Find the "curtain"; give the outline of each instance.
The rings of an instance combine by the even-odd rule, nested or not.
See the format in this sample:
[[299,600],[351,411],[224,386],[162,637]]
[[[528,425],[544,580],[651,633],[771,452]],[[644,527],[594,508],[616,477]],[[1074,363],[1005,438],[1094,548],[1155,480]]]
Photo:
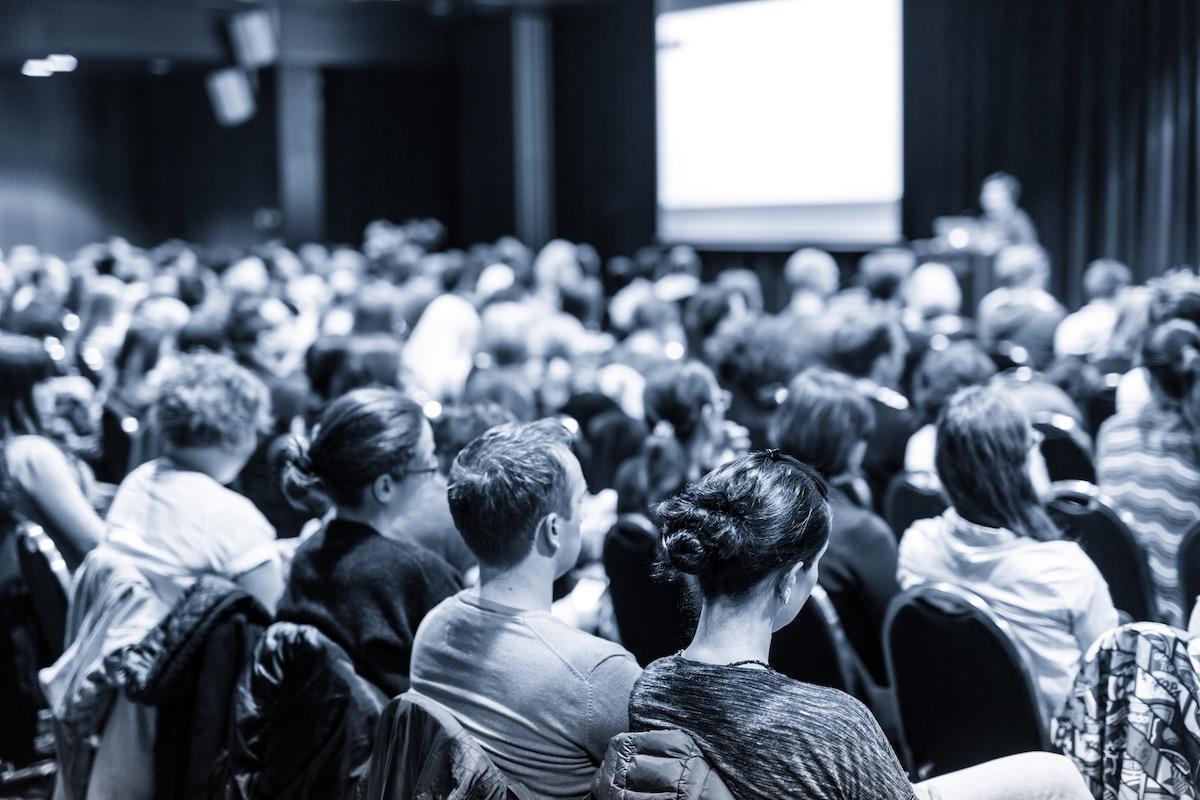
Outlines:
[[933,217],[976,210],[979,181],[989,172],[1005,169],[1023,183],[1022,200],[1056,266],[1053,289],[1074,305],[1082,300],[1081,274],[1089,261],[1102,256],[1121,258],[1141,281],[1173,265],[1200,263],[1200,135],[1200,6],[1192,0],[987,0],[905,0],[905,231],[910,238],[928,237]]

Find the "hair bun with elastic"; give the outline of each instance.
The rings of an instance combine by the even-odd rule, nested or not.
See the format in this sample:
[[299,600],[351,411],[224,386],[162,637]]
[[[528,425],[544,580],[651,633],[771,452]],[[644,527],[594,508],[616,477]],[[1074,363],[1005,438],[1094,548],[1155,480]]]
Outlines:
[[705,567],[709,559],[709,552],[698,536],[688,530],[683,530],[665,535],[662,540],[662,546],[668,560],[673,567],[681,572],[689,574],[699,574]]

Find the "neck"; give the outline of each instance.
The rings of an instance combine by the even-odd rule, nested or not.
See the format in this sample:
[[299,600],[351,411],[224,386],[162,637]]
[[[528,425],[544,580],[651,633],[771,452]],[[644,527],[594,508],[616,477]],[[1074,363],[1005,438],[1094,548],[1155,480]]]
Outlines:
[[769,658],[771,640],[773,632],[772,621],[764,603],[757,602],[735,604],[719,601],[715,603],[706,601],[704,605],[693,641],[684,652],[686,658],[712,664],[727,664],[739,661],[753,660],[767,662]]
[[550,611],[553,597],[553,578],[542,573],[540,566],[531,559],[526,560],[511,567],[501,569],[480,564],[480,583],[478,589],[479,596],[490,601],[517,609],[535,611]]
[[383,509],[372,509],[364,507],[356,508],[344,508],[339,506],[336,510],[334,518],[339,520],[361,524],[372,528],[378,533],[386,536],[390,535],[392,528],[392,521]]

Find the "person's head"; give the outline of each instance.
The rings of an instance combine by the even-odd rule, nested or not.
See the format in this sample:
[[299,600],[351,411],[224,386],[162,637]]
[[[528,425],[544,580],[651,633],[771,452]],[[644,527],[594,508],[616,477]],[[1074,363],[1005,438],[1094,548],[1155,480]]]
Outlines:
[[936,419],[948,399],[965,387],[985,384],[997,373],[995,362],[974,342],[952,342],[942,350],[930,349],[923,356],[913,376],[913,400],[926,419],[931,421]]
[[648,375],[643,393],[644,416],[647,424],[659,434],[675,439],[684,444],[691,444],[711,434],[724,421],[725,403],[719,386],[710,369],[698,361],[687,361],[680,363],[665,364],[655,369]]
[[156,367],[163,353],[168,337],[168,330],[158,323],[145,319],[134,319],[127,330],[114,362],[116,383],[122,387],[131,386],[139,382]]
[[487,402],[496,404],[506,409],[517,421],[530,422],[538,417],[538,400],[533,388],[523,375],[506,369],[488,368],[477,370],[471,374],[462,396],[462,402],[470,404]]
[[968,387],[959,391],[946,403],[937,421],[936,470],[954,509],[966,520],[989,527],[1006,528],[1016,534],[1043,541],[1059,538],[1059,533],[1041,506],[1039,494],[1048,488],[1049,482],[1039,448],[1040,437],[1033,429],[1025,412],[1000,385]]
[[839,271],[836,261],[828,252],[815,248],[802,248],[789,257],[784,268],[784,277],[792,292],[807,292],[825,299],[835,293],[839,287]]
[[164,376],[150,414],[153,423],[165,441],[167,455],[185,465],[206,473],[222,484],[227,484],[235,478],[256,448],[260,435],[271,428],[270,399],[267,388],[257,377],[225,356],[199,353],[180,357]]
[[284,493],[295,506],[318,511],[323,503],[333,504],[340,513],[353,512],[369,519],[394,519],[408,510],[418,490],[437,470],[432,432],[419,405],[396,390],[389,388],[360,388],[343,395],[332,402],[321,416],[309,441],[293,439],[289,448],[284,476]]
[[406,326],[398,307],[397,289],[387,281],[373,281],[362,288],[355,297],[354,320],[354,332],[358,334],[375,334],[398,335],[403,333]]
[[482,401],[475,403],[447,406],[432,422],[436,456],[441,474],[448,477],[453,460],[466,445],[496,425],[517,422],[511,411],[497,403]]
[[933,262],[927,262],[917,267],[905,283],[902,292],[906,306],[914,310],[924,319],[951,314],[959,314],[962,302],[962,292],[957,278],[951,268],[944,264]]
[[757,451],[728,462],[687,487],[683,492],[659,505],[655,511],[660,524],[660,561],[663,569],[695,576],[706,607],[713,603],[761,604],[775,631],[792,621],[818,581],[818,562],[828,542],[831,524],[827,485],[813,469],[778,451]]
[[869,402],[856,388],[853,381],[844,375],[822,367],[810,367],[795,377],[789,385],[786,399],[771,418],[769,433],[772,444],[784,452],[811,466],[827,479],[832,479],[858,470],[875,423],[874,412]]
[[0,393],[0,439],[7,435],[38,434],[43,433],[43,424],[34,395],[34,387],[43,382],[60,374],[59,366],[46,344],[42,341],[31,337],[0,332],[0,385],[3,389]]
[[523,363],[529,356],[529,333],[534,321],[533,311],[528,305],[517,302],[497,302],[487,307],[481,314],[481,321],[479,349],[490,356],[492,364],[499,366]]
[[1130,269],[1122,262],[1109,258],[1103,258],[1092,261],[1086,268],[1083,279],[1085,297],[1090,301],[1112,299],[1123,289],[1129,285],[1132,279]]
[[994,272],[997,283],[1001,286],[1011,288],[1044,288],[1049,275],[1049,259],[1045,250],[1038,244],[1014,244],[1002,248],[996,255]]
[[758,273],[751,269],[724,269],[717,276],[716,285],[720,288],[731,292],[741,300],[747,310],[755,313],[763,311],[764,301],[762,284]]
[[892,247],[874,251],[864,256],[859,263],[859,280],[873,300],[887,302],[896,299],[900,289],[916,267],[916,258],[912,251],[904,248]]
[[1150,373],[1152,390],[1160,402],[1178,407],[1191,428],[1200,453],[1200,327],[1190,320],[1173,319],[1154,327],[1147,336],[1142,349],[1142,363]]
[[490,429],[463,448],[452,464],[448,484],[448,499],[454,522],[462,537],[485,571],[508,571],[519,566],[529,566],[549,582],[564,574],[575,564],[581,547],[580,530],[582,499],[587,490],[580,465],[570,449],[570,434],[558,419],[545,419],[530,423],[505,423]]
[[984,212],[990,214],[1001,214],[1010,213],[1017,207],[1021,188],[1019,181],[1013,176],[1005,172],[996,172],[986,176],[982,182],[980,190],[980,205]]
[[849,310],[837,320],[830,335],[829,348],[829,362],[834,368],[854,378],[868,378],[882,385],[891,386],[897,382],[903,368],[907,344],[899,323],[890,316],[869,308]]

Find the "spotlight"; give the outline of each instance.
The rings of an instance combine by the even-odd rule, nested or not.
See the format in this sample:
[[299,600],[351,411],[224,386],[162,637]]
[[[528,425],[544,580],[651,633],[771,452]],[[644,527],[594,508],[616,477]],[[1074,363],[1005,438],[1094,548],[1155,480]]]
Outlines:
[[51,54],[44,60],[52,72],[73,72],[76,68],[78,64],[76,57],[68,54]]
[[21,71],[23,75],[30,77],[48,77],[52,75],[54,71],[45,59],[28,59],[24,63]]

